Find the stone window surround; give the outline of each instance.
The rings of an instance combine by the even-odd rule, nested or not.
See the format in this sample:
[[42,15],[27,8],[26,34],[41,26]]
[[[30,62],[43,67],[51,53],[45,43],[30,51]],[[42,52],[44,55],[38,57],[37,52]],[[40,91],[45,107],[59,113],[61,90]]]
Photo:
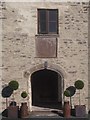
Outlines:
[[[58,27],[58,9],[47,9],[43,8],[45,9],[41,8],[38,8],[37,11],[38,16],[37,14],[37,22],[38,20],[37,24],[38,22],[37,26],[38,30],[38,34],[43,34],[41,35],[46,34],[46,35],[50,34],[53,35],[51,34],[56,34],[56,36],[59,32]],[[49,32],[49,21],[50,23],[48,16],[49,18],[49,11],[52,11],[55,10],[57,11],[57,18],[56,23],[57,29],[56,27],[56,32]],[[44,32],[40,31],[40,16],[39,18],[40,12],[39,14],[40,10],[45,10],[46,12],[46,31]],[[55,22],[55,21],[54,20],[54,22]]]

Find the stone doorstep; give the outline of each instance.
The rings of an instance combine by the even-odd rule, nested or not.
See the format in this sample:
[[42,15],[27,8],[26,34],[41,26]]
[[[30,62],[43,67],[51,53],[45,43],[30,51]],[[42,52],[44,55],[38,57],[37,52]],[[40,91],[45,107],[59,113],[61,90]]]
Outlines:
[[49,116],[54,117],[59,116],[58,113],[59,115],[58,111],[32,111],[30,114],[30,116],[43,116],[44,117]]
[[54,111],[52,110],[61,111],[58,109],[54,109],[50,108],[40,107],[32,106],[32,111]]
[[62,110],[49,108],[39,107],[34,106],[33,105],[32,110],[30,114],[32,116],[52,116],[50,117],[55,116],[59,116],[59,114],[63,114],[63,111]]

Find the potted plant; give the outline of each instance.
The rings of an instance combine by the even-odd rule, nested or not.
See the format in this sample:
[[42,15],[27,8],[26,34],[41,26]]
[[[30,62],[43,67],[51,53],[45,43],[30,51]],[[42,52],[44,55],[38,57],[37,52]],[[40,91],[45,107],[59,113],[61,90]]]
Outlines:
[[75,108],[72,107],[72,95],[73,97],[76,91],[76,88],[73,86],[69,86],[71,87],[66,88],[67,91],[68,89],[70,93],[69,98],[70,96],[70,101],[71,111],[71,115],[75,116]]
[[69,91],[69,96],[66,97],[70,97],[70,105],[72,110],[72,95],[73,97],[76,91],[76,88],[73,86],[71,86],[65,89]]
[[[21,103],[20,112],[20,117],[22,118],[26,118],[28,115],[28,110],[27,101],[26,103],[25,101]],[[25,100],[25,97],[26,99],[28,95],[26,91],[24,91],[21,93],[21,97]]]
[[70,97],[70,91],[66,89],[64,92],[64,96],[69,97]]
[[6,110],[8,106],[8,98],[12,95],[13,91],[10,87],[11,86],[7,86],[3,88],[2,91],[2,97],[5,98],[6,98]]
[[[69,101],[64,101],[64,106],[63,111],[64,117],[69,118],[71,114],[71,108],[69,104]],[[69,90],[65,90],[64,92],[64,96],[69,97],[70,97],[70,91]]]
[[77,82],[76,80],[74,84],[77,90],[79,90],[79,105],[76,105],[75,108],[75,112],[77,117],[84,117],[86,114],[86,106],[85,105],[81,105],[81,101],[80,94],[81,89],[85,88],[84,87],[84,82],[81,80],[77,80]]
[[15,80],[13,80],[9,82],[8,86],[13,90],[13,95],[12,93],[13,97],[13,100],[8,108],[8,118],[18,118],[18,112],[19,108],[20,107],[16,106],[15,98],[14,93],[15,95],[14,91],[16,91],[18,89],[19,85],[19,83]]
[[[75,93],[76,92],[76,88],[73,86],[71,86],[67,88],[66,89],[64,92],[64,96],[71,98],[70,99],[70,110],[72,111],[70,111],[72,115],[74,115],[74,111],[76,110],[72,109],[72,97]],[[69,112],[69,114],[70,114],[70,113]]]
[[[14,91],[16,91],[19,87],[19,83],[15,80],[11,80],[13,81],[10,81],[8,85],[9,85],[9,87],[13,90],[13,101],[15,101],[15,96],[14,98],[15,92]],[[14,104],[13,103],[13,105],[14,105]]]

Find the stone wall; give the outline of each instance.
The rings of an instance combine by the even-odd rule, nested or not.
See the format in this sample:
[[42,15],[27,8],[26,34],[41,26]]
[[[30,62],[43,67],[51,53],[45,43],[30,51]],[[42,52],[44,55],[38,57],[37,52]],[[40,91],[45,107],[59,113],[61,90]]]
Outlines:
[[[27,90],[28,92],[28,84],[29,78],[25,77],[24,76],[25,71],[27,71],[40,64],[44,64],[45,61],[49,62],[48,63],[56,65],[62,68],[66,75],[64,79],[65,87],[65,88],[69,86],[74,84],[74,83],[77,79],[81,79],[84,81],[85,85],[84,89],[82,90],[81,95],[82,99],[81,100],[82,104],[84,104],[88,105],[88,100],[84,99],[88,96],[88,7],[88,3],[82,2],[69,2],[65,3],[59,2],[42,2],[38,3],[34,2],[26,3],[15,3],[7,2],[9,3],[4,3],[0,6],[2,6],[2,13],[3,13],[0,19],[2,19],[2,72],[2,87],[10,81],[14,79],[18,81],[20,85],[19,90],[16,91],[16,99],[18,103],[19,104],[20,104],[22,100],[20,96],[20,92],[23,90]],[[55,9],[59,9],[59,36],[57,36],[57,40],[58,44],[57,49],[57,57],[55,58],[36,58],[35,43],[35,35],[37,35],[37,8],[45,8],[52,9],[52,5],[54,10]],[[74,105],[78,103],[78,90],[76,94],[73,98],[73,103]],[[3,110],[5,107],[5,100],[2,101],[3,105]]]

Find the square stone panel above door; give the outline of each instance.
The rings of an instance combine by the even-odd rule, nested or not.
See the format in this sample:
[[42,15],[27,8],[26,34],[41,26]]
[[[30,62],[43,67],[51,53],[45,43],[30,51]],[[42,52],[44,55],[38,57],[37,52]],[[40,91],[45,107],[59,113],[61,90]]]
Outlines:
[[55,37],[47,36],[49,37],[45,36],[36,36],[35,41],[36,55],[36,57],[45,58],[52,58],[57,57],[57,38]]

